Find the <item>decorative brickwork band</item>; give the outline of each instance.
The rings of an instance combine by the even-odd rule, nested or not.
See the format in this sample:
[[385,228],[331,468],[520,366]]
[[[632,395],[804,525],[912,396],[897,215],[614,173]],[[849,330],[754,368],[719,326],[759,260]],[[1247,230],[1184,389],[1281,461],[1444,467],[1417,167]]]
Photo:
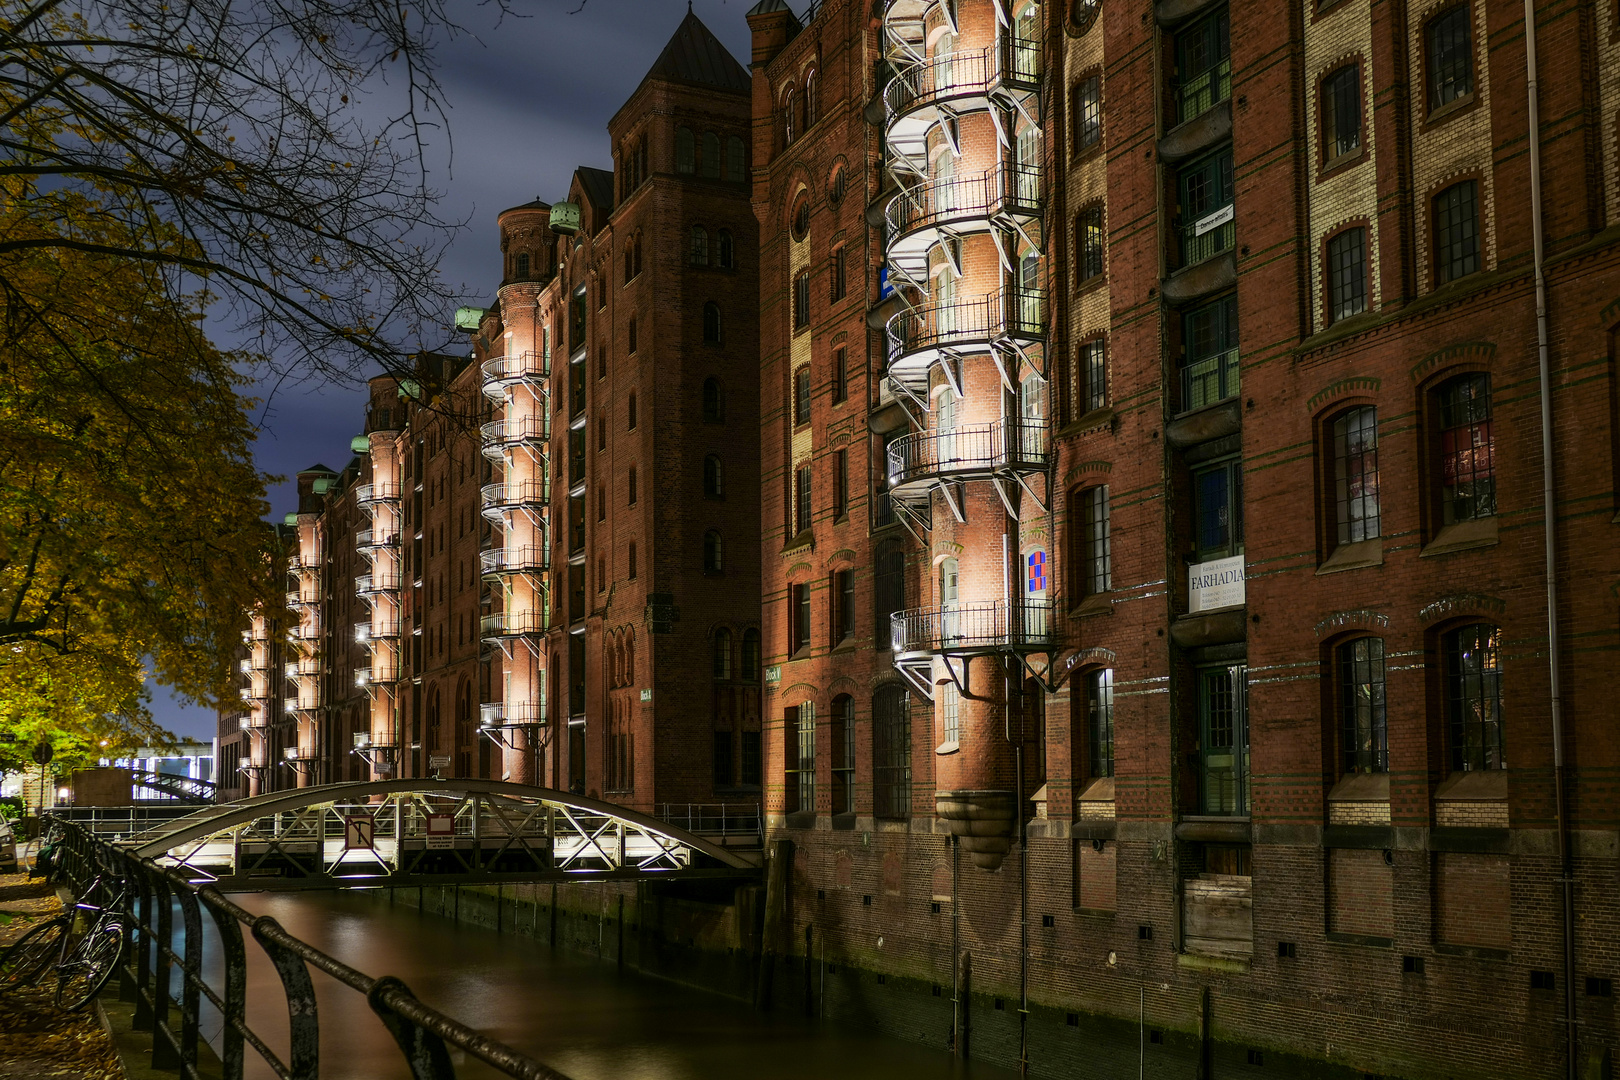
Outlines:
[[1376,393],[1381,385],[1381,379],[1370,376],[1352,376],[1329,383],[1310,398],[1307,403],[1307,411],[1314,413],[1320,405],[1334,398],[1359,391]]
[[1112,462],[1100,460],[1095,460],[1078,463],[1066,471],[1063,478],[1063,486],[1066,487],[1085,474],[1097,474],[1108,475],[1112,470]]
[[1467,615],[1477,615],[1499,617],[1505,612],[1506,603],[1503,599],[1482,594],[1464,593],[1442,598],[1421,608],[1418,613],[1419,624],[1428,625],[1454,616]]
[[1389,626],[1389,617],[1383,613],[1362,609],[1336,612],[1315,625],[1315,632],[1318,639],[1349,629],[1383,630]]

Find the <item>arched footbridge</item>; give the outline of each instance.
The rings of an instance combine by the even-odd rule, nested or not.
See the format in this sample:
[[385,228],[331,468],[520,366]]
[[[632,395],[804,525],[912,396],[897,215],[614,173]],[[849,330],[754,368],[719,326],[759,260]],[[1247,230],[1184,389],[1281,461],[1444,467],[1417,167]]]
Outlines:
[[137,858],[149,858],[194,882],[228,892],[499,883],[755,876],[761,865],[760,852],[729,849],[720,838],[705,837],[623,806],[551,789],[481,779],[398,779],[343,783],[287,790],[205,808],[119,840],[118,846]]

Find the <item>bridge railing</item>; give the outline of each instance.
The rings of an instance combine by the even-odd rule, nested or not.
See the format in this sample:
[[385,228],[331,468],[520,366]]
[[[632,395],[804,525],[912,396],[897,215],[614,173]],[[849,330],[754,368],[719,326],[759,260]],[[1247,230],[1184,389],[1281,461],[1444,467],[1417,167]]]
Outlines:
[[664,803],[657,806],[655,816],[664,822],[701,836],[731,838],[750,838],[763,842],[763,819],[760,804],[734,804]]
[[[478,1059],[505,1076],[536,1080],[570,1080],[567,1076],[422,1003],[397,977],[370,977],[287,932],[272,916],[249,913],[209,886],[198,887],[176,872],[111,845],[75,821],[63,821],[67,833],[60,864],[78,892],[101,872],[128,882],[131,892],[129,927],[134,932],[120,971],[123,993],[135,1001],[134,1025],[153,1036],[151,1068],[174,1072],[184,1080],[219,1075],[224,1080],[243,1080],[250,1049],[282,1080],[309,1080],[346,1074],[344,1061],[321,1062],[317,1001],[311,969],[364,996],[398,1045],[414,1080],[454,1080],[453,1050]],[[290,1023],[285,1059],[246,1019],[249,993],[271,993],[264,985],[279,985]],[[218,1048],[222,1071],[199,1065],[203,1009],[216,1010],[223,1020]],[[279,975],[277,984],[250,982],[244,926]],[[223,980],[211,983],[204,973],[204,912],[219,940]]]

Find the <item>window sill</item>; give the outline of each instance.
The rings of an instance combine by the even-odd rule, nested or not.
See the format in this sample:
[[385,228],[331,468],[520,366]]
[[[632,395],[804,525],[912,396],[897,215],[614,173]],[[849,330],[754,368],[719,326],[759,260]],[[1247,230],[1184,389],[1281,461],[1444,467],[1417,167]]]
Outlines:
[[1072,618],[1083,618],[1102,615],[1111,615],[1113,611],[1113,601],[1111,595],[1107,593],[1089,595],[1078,605],[1070,610],[1068,614]]
[[1187,969],[1196,969],[1243,974],[1247,974],[1251,969],[1251,961],[1249,957],[1221,956],[1190,952],[1177,953],[1177,967]]
[[829,650],[830,654],[842,654],[854,652],[857,646],[852,634],[840,640],[841,641],[834,645]]
[[1326,931],[1323,938],[1330,943],[1375,948],[1389,949],[1393,947],[1394,943],[1392,938],[1331,931]]
[[807,530],[788,539],[781,550],[781,554],[788,555],[802,550],[813,549],[814,545],[813,531]]
[[830,828],[834,831],[853,831],[856,826],[856,816],[854,812],[833,814],[830,821]]
[[1448,120],[1458,115],[1469,111],[1480,103],[1478,94],[1471,92],[1441,106],[1428,113],[1423,119],[1422,126],[1424,130]]
[[1382,537],[1375,537],[1364,541],[1340,544],[1315,572],[1317,576],[1338,572],[1383,565]]
[[934,751],[937,756],[945,756],[959,752],[960,746],[958,741],[948,741],[939,745]]
[[1355,150],[1343,154],[1324,162],[1318,172],[1317,181],[1322,182],[1349,170],[1369,159],[1364,144]]
[[1453,957],[1487,961],[1506,961],[1510,959],[1510,951],[1486,947],[1458,945],[1436,942],[1433,947],[1436,954]]
[[1115,415],[1113,408],[1108,405],[1098,409],[1092,410],[1066,425],[1056,434],[1059,439],[1083,434],[1105,428],[1112,429]]
[[1496,515],[1488,517],[1466,521],[1442,528],[1432,541],[1421,550],[1420,557],[1428,557],[1455,552],[1494,546],[1498,543],[1498,521]]

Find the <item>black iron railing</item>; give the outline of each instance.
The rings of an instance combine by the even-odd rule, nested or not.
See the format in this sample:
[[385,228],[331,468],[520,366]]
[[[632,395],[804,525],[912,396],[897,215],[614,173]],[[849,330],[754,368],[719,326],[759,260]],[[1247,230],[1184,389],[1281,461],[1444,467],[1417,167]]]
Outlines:
[[1044,290],[1036,288],[1008,287],[984,297],[927,304],[903,310],[892,317],[886,326],[891,360],[912,352],[928,348],[960,348],[978,345],[988,348],[991,341],[1012,337],[1034,340],[1044,335],[1046,307]]
[[1048,434],[1044,421],[1004,419],[990,424],[956,428],[944,432],[932,431],[919,432],[896,439],[887,448],[887,474],[890,488],[921,480],[961,474],[984,475],[1021,466],[1044,468],[1048,460]]
[[897,612],[891,616],[892,649],[897,654],[1039,650],[1050,646],[1053,630],[1053,614],[1050,600],[997,601],[952,604]]
[[[242,1080],[251,1050],[282,1080],[309,1080],[346,1074],[345,1062],[321,1060],[317,1001],[311,969],[362,995],[399,1046],[411,1075],[418,1080],[454,1080],[453,1051],[460,1051],[496,1069],[501,1075],[536,1080],[570,1080],[567,1076],[423,1004],[399,978],[368,976],[288,933],[272,916],[248,913],[215,889],[188,881],[181,873],[133,856],[76,822],[65,820],[61,865],[77,892],[101,871],[128,881],[133,898],[127,921],[133,937],[121,964],[121,994],[135,1002],[134,1026],[153,1037],[151,1066],[189,1080],[218,1075],[224,1080]],[[249,992],[274,994],[276,983],[250,982],[244,927],[275,969],[290,1028],[285,1060],[246,1020]],[[200,1064],[202,1014],[205,1008],[224,1018],[218,1048],[221,1071]],[[204,963],[205,911],[223,962],[223,978],[208,979]]]
[[971,95],[982,95],[996,74],[996,58],[990,49],[931,57],[898,69],[884,91],[890,117],[902,115],[934,100]]
[[980,217],[986,218],[1005,209],[1016,209],[1039,212],[1043,190],[1041,169],[1037,165],[1005,164],[977,176],[941,178],[898,193],[885,209],[892,236],[938,223]]

